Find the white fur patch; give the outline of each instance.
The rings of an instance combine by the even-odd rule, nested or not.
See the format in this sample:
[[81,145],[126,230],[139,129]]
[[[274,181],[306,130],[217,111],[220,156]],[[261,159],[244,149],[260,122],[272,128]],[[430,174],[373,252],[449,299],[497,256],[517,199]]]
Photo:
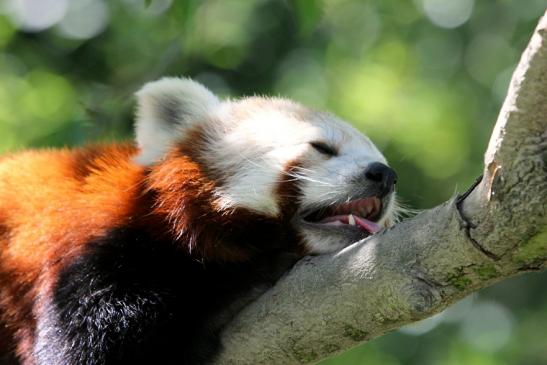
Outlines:
[[[299,179],[303,194],[300,198],[300,204],[307,206],[322,205],[338,201],[348,195],[349,182],[372,162],[386,162],[383,156],[369,139],[352,127],[331,115],[312,111],[292,102],[281,99],[250,98],[235,102],[225,103],[222,108],[222,113],[216,119],[221,121],[224,128],[216,131],[216,136],[211,138],[211,147],[206,157],[209,164],[225,175],[225,183],[219,191],[219,204],[223,207],[242,207],[275,217],[279,212],[278,202],[282,197],[276,196],[275,189],[280,179]],[[340,155],[327,159],[316,152],[310,145],[311,141],[323,141],[337,149]],[[297,161],[304,166],[289,176],[282,174],[287,164]]]
[[303,233],[305,244],[310,253],[315,254],[323,254],[337,251],[347,246],[348,242],[344,238],[339,235],[330,235],[325,232],[316,231],[312,230],[304,230]]
[[174,142],[184,137],[185,130],[196,122],[205,117],[217,107],[220,103],[217,97],[202,85],[186,78],[164,78],[147,84],[136,94],[138,101],[138,108],[135,128],[136,132],[136,139],[141,152],[135,159],[139,164],[146,165],[152,164],[161,159]]
[[226,106],[227,110],[222,120],[229,126],[218,139],[212,138],[212,144],[210,152],[206,157],[211,166],[225,174],[225,184],[219,189],[220,205],[227,207],[242,207],[271,216],[277,216],[279,212],[278,202],[280,197],[275,194],[275,189],[281,178],[294,179],[290,176],[282,176],[282,172],[287,164],[299,158],[307,148],[307,136],[317,133],[317,129],[285,114],[283,109],[268,108],[255,110],[250,110],[249,114],[238,112],[246,103],[250,108],[251,100],[246,100],[243,105],[232,103]]

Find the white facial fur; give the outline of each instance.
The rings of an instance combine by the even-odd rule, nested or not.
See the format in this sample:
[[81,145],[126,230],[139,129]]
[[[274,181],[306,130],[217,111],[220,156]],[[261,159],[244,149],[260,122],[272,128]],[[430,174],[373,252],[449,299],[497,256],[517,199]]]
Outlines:
[[[244,208],[269,216],[280,215],[280,197],[276,195],[275,189],[281,176],[286,179],[298,179],[301,195],[297,198],[302,209],[318,208],[348,200],[355,192],[355,180],[372,161],[386,164],[386,160],[370,140],[348,124],[327,113],[313,111],[288,100],[256,97],[232,101],[221,102],[206,88],[188,79],[167,78],[146,85],[138,93],[139,109],[136,125],[136,136],[141,151],[135,160],[143,165],[152,164],[161,159],[174,141],[183,139],[187,129],[199,123],[205,130],[209,140],[208,149],[204,155],[209,167],[221,172],[225,181],[217,192],[219,207],[223,209]],[[337,234],[326,234],[301,227],[300,231],[312,252],[321,253],[337,250],[349,244]],[[338,151],[337,156],[325,156],[314,149],[309,143],[320,140]],[[394,198],[393,193],[382,219],[381,224],[392,217]],[[298,163],[299,168],[290,175],[281,175],[290,163]]]

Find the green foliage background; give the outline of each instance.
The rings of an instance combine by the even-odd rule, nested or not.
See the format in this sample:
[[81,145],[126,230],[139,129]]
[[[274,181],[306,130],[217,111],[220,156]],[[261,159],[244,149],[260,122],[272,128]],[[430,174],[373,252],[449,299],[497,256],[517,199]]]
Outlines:
[[[131,138],[134,92],[144,83],[166,75],[187,75],[199,80],[223,97],[260,94],[287,96],[317,108],[330,110],[352,123],[377,142],[399,174],[399,193],[406,205],[417,209],[432,207],[467,187],[481,172],[482,156],[513,70],[545,5],[544,1],[403,0],[381,1],[334,0],[316,1],[231,0],[221,1],[125,0],[107,2],[103,0],[42,0],[45,11],[63,11],[51,24],[36,26],[32,21],[48,18],[39,12],[32,19],[32,9],[20,9],[21,0],[1,0],[0,5],[0,153],[29,147],[76,146],[91,141]],[[505,282],[465,300],[455,308],[421,324],[388,335],[322,363],[326,365],[347,364],[387,365],[408,364],[464,365],[547,364],[547,295],[545,274],[528,275]],[[37,8],[41,0],[27,1]]]

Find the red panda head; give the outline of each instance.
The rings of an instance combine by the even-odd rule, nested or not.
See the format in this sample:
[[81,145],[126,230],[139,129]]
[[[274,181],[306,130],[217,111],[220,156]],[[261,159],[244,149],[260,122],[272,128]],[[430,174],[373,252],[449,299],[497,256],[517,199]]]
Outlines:
[[[321,253],[335,251],[394,223],[395,206],[394,185],[397,177],[383,156],[371,141],[352,127],[331,114],[315,111],[288,100],[277,98],[251,97],[238,100],[221,101],[205,87],[189,79],[166,78],[145,85],[137,94],[138,106],[136,137],[140,151],[135,161],[149,168],[149,188],[157,194],[156,209],[163,212],[177,236],[191,235],[199,247],[198,235],[213,231],[211,240],[221,240],[230,232],[252,232],[263,236],[254,239],[260,241],[266,236],[280,234],[281,239],[292,240],[305,253]],[[272,229],[261,232],[261,225]]]

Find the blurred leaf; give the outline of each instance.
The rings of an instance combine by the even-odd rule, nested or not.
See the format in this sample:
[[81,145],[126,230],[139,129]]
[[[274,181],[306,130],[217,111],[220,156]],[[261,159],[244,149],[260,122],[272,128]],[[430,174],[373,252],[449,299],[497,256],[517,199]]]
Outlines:
[[306,36],[310,35],[315,29],[321,17],[322,13],[322,8],[323,2],[315,0],[292,0],[292,3],[295,9],[296,14],[298,18],[299,28],[301,35]]

